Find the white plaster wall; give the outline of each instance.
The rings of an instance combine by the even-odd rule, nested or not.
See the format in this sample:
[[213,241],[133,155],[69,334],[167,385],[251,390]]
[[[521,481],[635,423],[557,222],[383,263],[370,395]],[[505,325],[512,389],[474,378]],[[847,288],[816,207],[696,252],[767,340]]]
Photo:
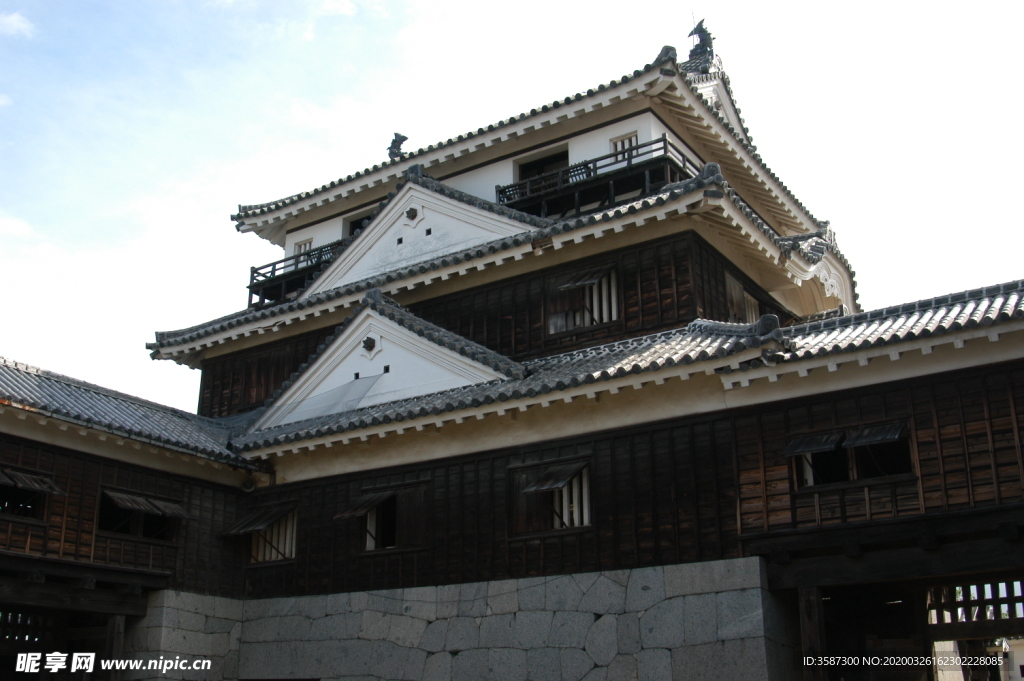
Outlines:
[[446,178],[443,182],[454,188],[492,202],[496,200],[495,185],[506,185],[514,182],[514,163],[512,159],[506,159],[473,170],[462,174]]
[[296,243],[312,239],[313,241],[312,248],[316,248],[343,238],[343,217],[339,216],[317,224],[286,234],[285,256],[290,256],[294,254],[294,247]]

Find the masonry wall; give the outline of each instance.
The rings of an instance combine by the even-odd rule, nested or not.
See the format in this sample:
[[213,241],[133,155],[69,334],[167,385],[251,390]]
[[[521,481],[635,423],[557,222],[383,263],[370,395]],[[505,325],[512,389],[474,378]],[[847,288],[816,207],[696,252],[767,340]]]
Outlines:
[[756,557],[661,567],[331,595],[234,601],[169,592],[155,596],[151,614],[133,626],[130,640],[137,655],[211,655],[215,664],[212,672],[175,677],[173,669],[165,678],[284,679],[407,679],[417,681],[477,681],[483,679],[518,681],[597,681],[737,678],[775,680],[794,678],[799,626],[786,598],[767,592],[763,563]]

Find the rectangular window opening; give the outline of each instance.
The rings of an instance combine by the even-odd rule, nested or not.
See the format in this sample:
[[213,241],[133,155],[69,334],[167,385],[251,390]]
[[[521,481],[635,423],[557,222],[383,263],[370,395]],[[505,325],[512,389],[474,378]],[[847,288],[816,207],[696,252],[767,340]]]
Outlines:
[[548,298],[547,325],[548,333],[553,334],[599,325],[619,320],[618,280],[616,270],[612,264],[582,271],[567,278],[563,277],[555,281],[553,288]]
[[252,532],[250,561],[254,563],[258,563],[292,559],[295,557],[297,516],[297,510],[292,509],[282,517],[263,529]]
[[906,423],[895,423],[796,437],[790,443],[782,453],[795,459],[798,479],[801,487],[879,478],[915,473]]
[[591,509],[589,467],[585,461],[517,472],[513,477],[516,489],[513,524],[515,533],[529,533],[591,526]]
[[367,551],[422,546],[426,541],[426,485],[418,485],[367,493],[355,500],[349,508],[337,514],[334,520],[363,519],[364,537],[362,547]]
[[624,161],[630,158],[633,154],[633,148],[638,146],[638,136],[635,131],[626,135],[615,138],[610,140],[612,153],[615,153],[615,161]]

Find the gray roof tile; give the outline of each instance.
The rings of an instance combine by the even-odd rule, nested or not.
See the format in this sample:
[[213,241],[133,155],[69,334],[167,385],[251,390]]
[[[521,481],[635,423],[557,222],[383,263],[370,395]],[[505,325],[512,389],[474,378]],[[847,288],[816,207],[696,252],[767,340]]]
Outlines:
[[233,453],[229,448],[230,436],[243,430],[252,419],[251,415],[221,419],[205,418],[11,360],[0,358],[0,400],[25,407],[56,419],[69,421],[131,439],[145,441],[192,453],[200,457],[247,469],[262,468]]

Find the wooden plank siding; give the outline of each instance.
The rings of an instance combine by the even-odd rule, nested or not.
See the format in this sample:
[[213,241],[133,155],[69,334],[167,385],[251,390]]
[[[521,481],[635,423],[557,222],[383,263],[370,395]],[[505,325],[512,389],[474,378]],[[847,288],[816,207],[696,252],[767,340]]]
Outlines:
[[[171,574],[171,585],[175,588],[220,595],[240,595],[242,588],[244,554],[221,540],[218,533],[237,519],[243,501],[241,493],[231,488],[155,471],[0,433],[0,463],[50,477],[68,496],[46,495],[43,518],[37,519],[0,513],[0,549],[91,565],[167,572]],[[98,530],[98,520],[101,493],[107,488],[179,501],[192,517],[177,522],[173,540],[161,540]]]
[[227,355],[203,361],[198,411],[199,415],[215,417],[228,416],[258,408],[276,390],[316,351],[318,346],[336,329],[335,325]]
[[[808,527],[869,527],[871,522],[903,518],[910,523],[946,509],[1001,505],[1019,509],[1023,500],[1019,433],[1024,427],[1024,416],[1014,405],[1024,403],[1024,363],[955,373],[639,427],[395,468],[314,480],[253,492],[250,507],[289,501],[298,506],[298,543],[294,560],[252,565],[247,570],[247,594],[254,597],[323,593],[490,580],[703,561],[740,556],[740,540]],[[795,433],[903,419],[910,423],[916,474],[892,476],[818,494],[796,493],[791,461],[780,455]],[[590,472],[591,526],[529,534],[514,533],[515,471],[557,462],[587,460]],[[364,519],[332,520],[368,491],[422,486],[426,527],[420,543],[387,550],[366,551]],[[935,441],[932,411],[939,414],[939,442]],[[964,468],[970,460],[971,478]]]
[[[729,273],[742,283],[745,290],[758,300],[761,314],[778,314],[784,324],[792,318],[767,293],[730,263],[709,244],[692,231],[634,246],[453,294],[411,305],[411,311],[426,320],[512,358],[525,359],[680,327],[699,317],[728,321],[725,273]],[[614,264],[618,284],[619,320],[566,332],[549,333],[545,312],[557,281],[566,274]]]

